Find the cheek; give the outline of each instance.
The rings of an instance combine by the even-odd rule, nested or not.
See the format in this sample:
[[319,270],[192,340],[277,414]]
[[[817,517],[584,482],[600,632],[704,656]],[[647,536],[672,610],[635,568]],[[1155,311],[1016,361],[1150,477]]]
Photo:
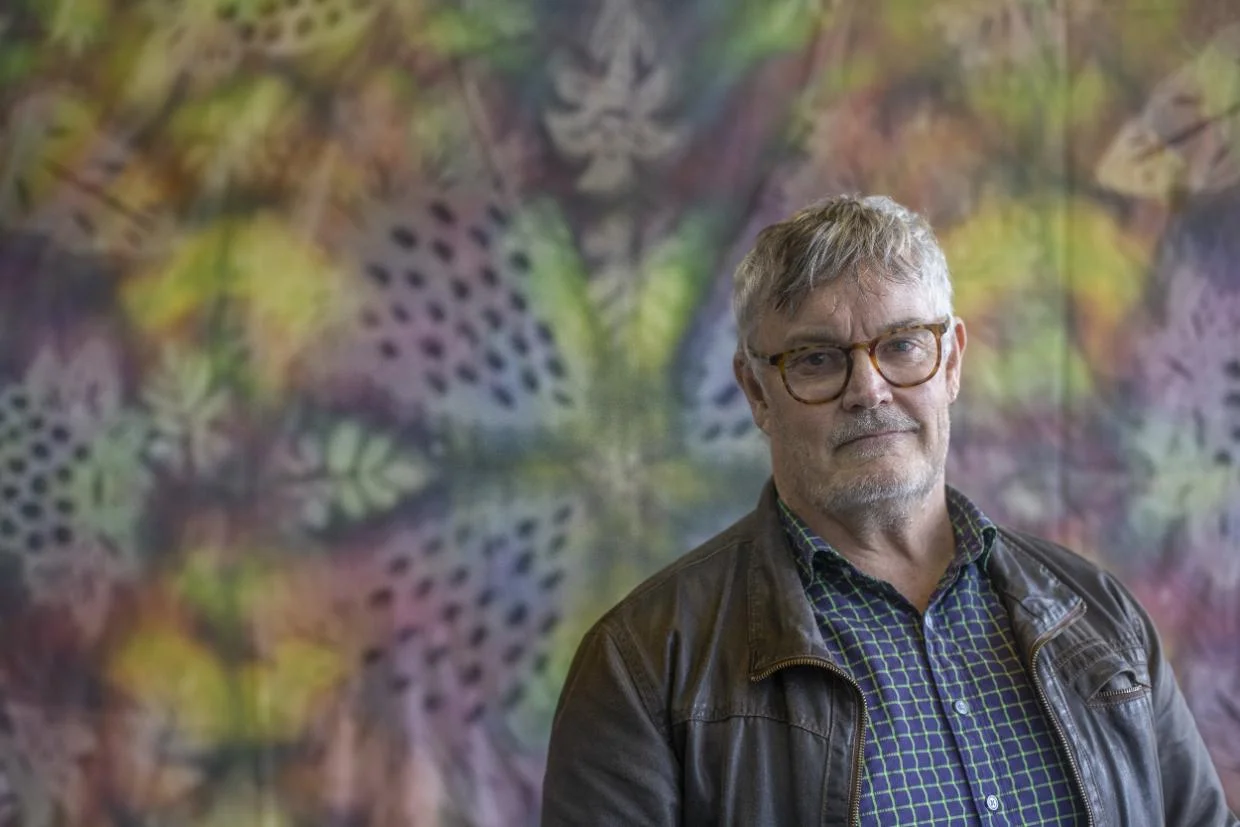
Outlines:
[[786,405],[771,406],[769,419],[770,429],[768,433],[774,448],[790,453],[818,452],[827,442],[827,437],[831,429],[831,422],[821,409],[802,405],[794,402],[797,408],[791,408]]
[[929,405],[913,412],[922,427],[923,442],[937,446],[945,442],[948,438],[950,431],[950,413],[947,404],[938,404],[936,405]]

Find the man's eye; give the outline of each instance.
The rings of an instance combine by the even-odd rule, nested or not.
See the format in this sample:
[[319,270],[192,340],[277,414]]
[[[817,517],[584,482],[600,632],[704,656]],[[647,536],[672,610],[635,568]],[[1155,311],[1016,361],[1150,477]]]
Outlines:
[[881,342],[879,348],[880,355],[895,357],[919,357],[933,349],[933,339],[916,334],[895,336]]
[[816,348],[796,354],[791,358],[789,366],[795,369],[804,370],[827,370],[834,369],[842,363],[842,355],[837,351],[827,348]]

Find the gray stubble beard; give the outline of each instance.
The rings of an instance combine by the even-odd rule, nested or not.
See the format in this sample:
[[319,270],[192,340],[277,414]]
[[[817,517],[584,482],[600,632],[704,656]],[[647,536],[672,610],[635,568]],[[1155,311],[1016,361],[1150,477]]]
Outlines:
[[[944,482],[947,448],[945,443],[938,456],[930,457],[916,475],[895,476],[862,474],[843,485],[829,483],[810,468],[810,464],[798,459],[794,472],[799,486],[806,494],[812,506],[821,513],[883,527],[898,525],[935,490]],[[945,422],[943,434],[950,434],[950,422]]]

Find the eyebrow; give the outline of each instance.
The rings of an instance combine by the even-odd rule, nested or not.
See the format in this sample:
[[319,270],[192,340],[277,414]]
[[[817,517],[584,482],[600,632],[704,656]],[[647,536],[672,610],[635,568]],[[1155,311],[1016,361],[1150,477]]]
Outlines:
[[[820,344],[841,347],[850,343],[819,330],[810,330],[795,333],[784,342],[784,348],[789,349],[806,345]],[[929,323],[918,317],[907,317],[898,320],[883,328],[878,335],[882,335],[903,328]]]

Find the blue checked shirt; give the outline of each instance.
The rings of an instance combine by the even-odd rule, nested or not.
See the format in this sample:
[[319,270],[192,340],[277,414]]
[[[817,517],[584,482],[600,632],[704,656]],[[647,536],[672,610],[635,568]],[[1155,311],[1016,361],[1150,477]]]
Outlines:
[[829,653],[859,684],[869,709],[860,813],[861,825],[1085,825],[1085,812],[1069,780],[1064,759],[1014,643],[1006,611],[992,587],[984,564],[998,530],[966,496],[948,487],[948,507],[956,541],[957,555],[938,585],[924,616],[889,584],[862,573],[810,529],[780,501],[782,522],[795,550],[798,567]]

